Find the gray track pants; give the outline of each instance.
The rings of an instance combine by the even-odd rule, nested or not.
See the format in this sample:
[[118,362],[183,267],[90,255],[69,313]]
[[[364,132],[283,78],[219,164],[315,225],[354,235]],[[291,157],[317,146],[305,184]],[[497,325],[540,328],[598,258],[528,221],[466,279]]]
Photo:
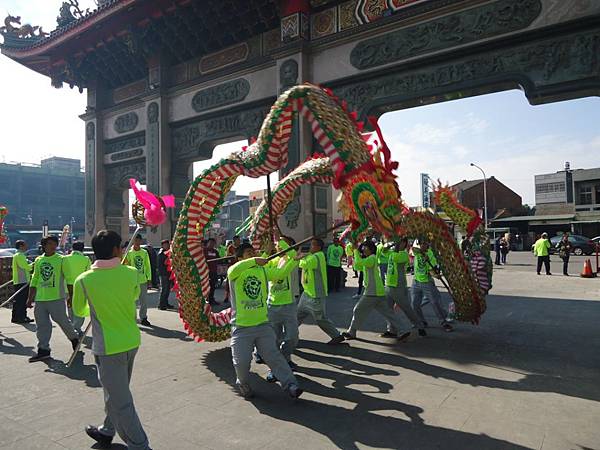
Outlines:
[[114,436],[116,431],[127,446],[128,450],[145,450],[149,449],[148,439],[135,409],[131,392],[129,387],[135,358],[138,348],[125,352],[104,356],[96,355],[95,359],[98,371],[98,378],[103,387],[106,417],[103,424],[98,430],[103,434],[109,436]]
[[37,328],[36,333],[38,341],[38,349],[50,350],[50,341],[52,333],[52,320],[57,323],[64,333],[70,340],[78,338],[78,335],[67,315],[66,309],[66,303],[64,299],[49,301],[35,301],[34,316]]
[[256,347],[257,351],[280,383],[283,389],[287,390],[292,383],[297,385],[297,381],[290,368],[286,360],[281,353],[277,346],[275,334],[272,327],[268,322],[260,325],[252,327],[238,327],[233,329],[230,343],[233,363],[237,378],[236,383],[239,385],[248,385],[251,362],[254,348]]
[[415,280],[413,283],[411,290],[412,300],[412,307],[418,318],[423,322],[425,322],[425,320],[422,309],[422,302],[424,298],[429,299],[435,314],[441,322],[445,321],[447,317],[447,313],[441,305],[441,295],[433,280],[426,283],[419,282]]
[[304,292],[301,296],[299,301],[297,319],[300,326],[308,316],[311,316],[318,326],[332,339],[338,337],[340,333],[331,320],[326,317],[325,299],[315,298],[310,297]]
[[363,295],[356,304],[353,311],[353,316],[348,331],[349,334],[356,336],[356,333],[372,311],[375,310],[381,314],[398,331],[401,327],[398,317],[390,306],[386,297],[369,296]]
[[68,308],[68,317],[76,331],[81,334],[84,321],[84,317],[81,317],[74,315],[72,308]]
[[139,301],[139,318],[140,320],[147,319],[147,283],[143,283],[141,284],[140,285],[140,294],[138,299]]
[[[408,289],[405,285],[400,287],[385,287],[389,306],[393,309],[394,305],[398,305],[401,310],[415,328],[421,328],[422,324],[421,321],[411,306]],[[396,333],[400,330],[396,329],[388,320],[387,330],[393,333]]]
[[277,306],[269,305],[268,310],[268,318],[275,332],[277,344],[287,361],[291,361],[291,356],[298,343],[299,337],[297,313],[297,307],[294,301],[290,304]]

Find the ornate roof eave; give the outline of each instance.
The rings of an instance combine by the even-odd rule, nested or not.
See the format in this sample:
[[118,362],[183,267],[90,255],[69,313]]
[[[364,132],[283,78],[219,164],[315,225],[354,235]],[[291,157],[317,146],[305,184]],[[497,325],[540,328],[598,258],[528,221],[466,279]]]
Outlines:
[[7,44],[6,40],[0,47],[4,55],[16,60],[21,60],[30,58],[53,51],[62,45],[69,42],[75,37],[97,25],[102,21],[117,13],[131,6],[141,0],[112,0],[83,17],[72,22],[51,32],[49,36],[38,39],[32,39],[29,43],[25,41],[26,46],[20,45],[11,46]]

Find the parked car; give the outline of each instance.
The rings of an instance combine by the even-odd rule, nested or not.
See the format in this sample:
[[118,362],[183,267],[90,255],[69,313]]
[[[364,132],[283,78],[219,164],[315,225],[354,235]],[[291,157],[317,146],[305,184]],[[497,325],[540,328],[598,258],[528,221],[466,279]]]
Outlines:
[[[34,261],[37,257],[43,254],[42,250],[37,248],[35,249],[30,249],[26,252],[26,256],[27,258],[30,262]],[[63,255],[63,253],[61,250],[57,250],[57,254]]]
[[592,238],[592,240],[596,245],[600,245],[600,236],[599,236]]
[[[572,253],[578,256],[584,255],[591,255],[595,250],[595,246],[594,242],[590,239],[586,237],[578,235],[569,235],[569,240],[571,244],[572,249]],[[556,246],[562,238],[562,236],[555,236],[550,239],[551,245],[550,253],[557,253]]]

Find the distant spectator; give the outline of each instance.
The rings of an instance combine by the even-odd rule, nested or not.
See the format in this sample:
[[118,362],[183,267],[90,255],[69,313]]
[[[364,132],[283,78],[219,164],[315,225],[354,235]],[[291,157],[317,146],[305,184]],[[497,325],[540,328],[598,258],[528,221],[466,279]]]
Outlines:
[[502,265],[506,265],[507,256],[510,250],[509,249],[509,243],[505,236],[500,239],[500,247],[501,261]]
[[548,234],[544,232],[541,236],[541,238],[536,241],[533,247],[534,254],[537,258],[537,274],[540,275],[541,269],[543,263],[547,275],[551,275],[550,270],[550,265],[549,250],[551,245],[548,239]]
[[568,271],[568,267],[570,255],[572,251],[572,247],[569,238],[569,234],[565,232],[562,237],[561,241],[556,245],[556,249],[558,250],[559,256],[563,261],[563,275],[569,276]]

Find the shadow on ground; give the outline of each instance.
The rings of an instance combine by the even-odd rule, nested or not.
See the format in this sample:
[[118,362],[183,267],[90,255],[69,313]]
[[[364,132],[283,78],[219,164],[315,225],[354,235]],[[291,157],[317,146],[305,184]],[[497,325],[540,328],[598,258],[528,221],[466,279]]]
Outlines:
[[[308,428],[326,437],[339,448],[354,449],[364,446],[379,448],[399,448],[403,443],[410,442],[410,448],[439,448],[441,444],[448,449],[499,449],[504,448],[519,449],[523,447],[481,434],[476,434],[426,425],[420,416],[423,410],[419,407],[401,402],[373,397],[360,390],[348,387],[352,385],[369,386],[369,393],[387,393],[392,385],[367,378],[369,373],[381,373],[380,369],[350,361],[342,362],[346,358],[334,357],[333,362],[336,366],[353,368],[367,376],[361,376],[354,373],[346,374],[336,371],[315,368],[305,369],[298,377],[306,392],[325,398],[332,398],[354,403],[353,409],[306,399],[294,401],[282,394],[278,394],[276,389],[257,376],[253,376],[251,382],[257,396],[251,402],[260,413],[283,421],[292,422]],[[204,358],[204,365],[223,381],[234,387],[235,379],[229,347],[208,352]],[[321,385],[306,376],[333,379],[333,388]],[[397,414],[404,415],[408,420],[394,416]]]

